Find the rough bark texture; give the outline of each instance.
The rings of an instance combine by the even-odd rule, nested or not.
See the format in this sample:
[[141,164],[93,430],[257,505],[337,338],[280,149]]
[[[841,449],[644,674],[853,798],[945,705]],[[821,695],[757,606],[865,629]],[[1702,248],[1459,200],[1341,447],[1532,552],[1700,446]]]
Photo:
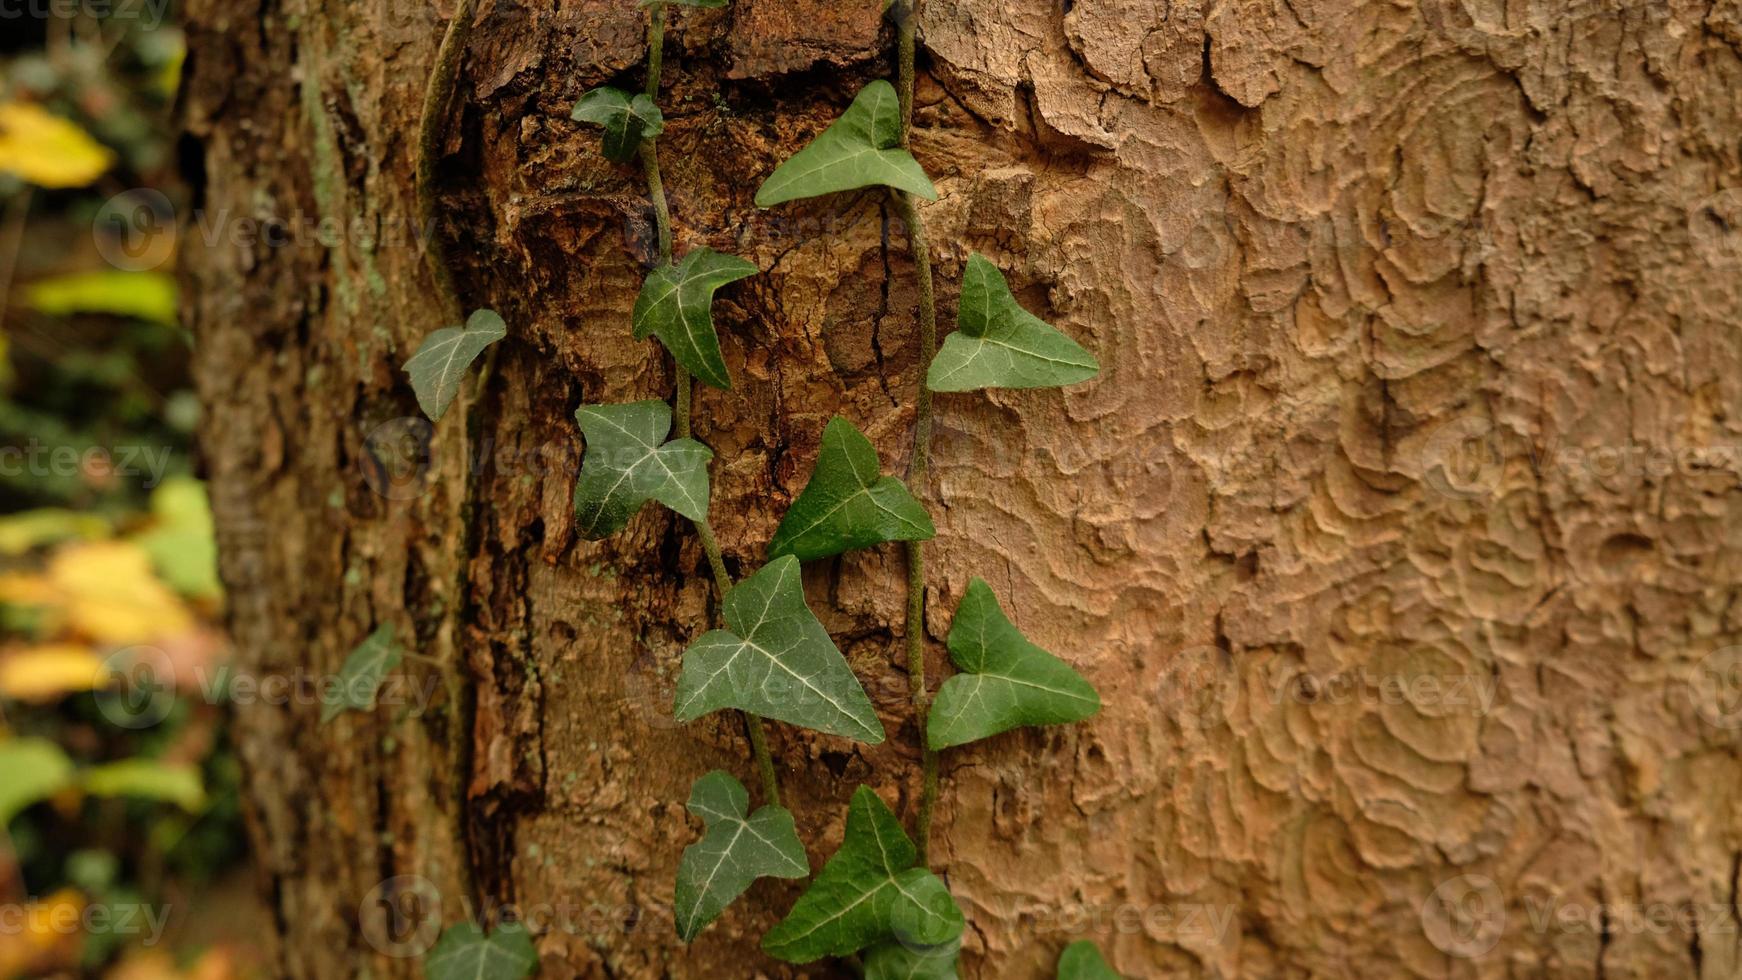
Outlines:
[[[1736,976],[1742,716],[1707,683],[1742,635],[1741,465],[1742,5],[1734,0],[927,0],[915,150],[944,197],[927,209],[946,324],[968,252],[993,257],[1027,305],[1099,353],[1102,377],[1069,391],[942,397],[932,476],[931,637],[938,641],[970,575],[988,578],[1031,638],[1071,660],[1105,693],[1106,710],[1089,724],[1011,734],[946,756],[936,855],[967,915],[966,977],[1043,978],[1068,939],[1094,937],[1126,976]],[[610,166],[568,109],[593,84],[639,80],[644,15],[628,0],[482,4],[440,173],[449,245],[466,305],[495,307],[512,325],[473,439],[488,458],[471,520],[458,513],[463,425],[443,421],[427,492],[383,495],[370,433],[417,411],[398,366],[438,320],[417,249],[405,245],[418,106],[447,10],[389,0],[191,0],[185,118],[206,221],[336,220],[337,237],[188,246],[185,264],[232,627],[244,661],[259,672],[332,671],[375,623],[393,622],[432,656],[458,649],[476,699],[468,760],[447,751],[460,711],[356,713],[321,729],[309,704],[239,714],[253,834],[285,971],[293,976],[414,975],[419,961],[375,952],[370,889],[396,874],[427,877],[459,918],[461,839],[476,872],[471,899],[572,907],[540,944],[546,977],[822,977],[762,958],[754,943],[798,892],[763,882],[690,948],[676,942],[668,909],[678,852],[697,832],[680,807],[695,776],[724,766],[754,785],[741,729],[726,715],[674,727],[668,697],[682,645],[704,627],[713,598],[689,529],[655,507],[602,545],[575,540],[569,501],[577,464],[576,404],[669,394],[670,362],[627,323],[653,237],[638,170]],[[716,448],[714,520],[734,570],[749,569],[808,471],[828,416],[843,413],[871,434],[892,471],[906,460],[915,383],[914,288],[901,234],[873,193],[757,212],[749,199],[761,178],[892,66],[877,3],[737,0],[728,11],[675,11],[661,145],[681,250],[705,244],[754,259],[764,274],[723,291],[718,315],[738,389],[698,396],[698,436]],[[808,568],[810,599],[870,688],[892,738],[874,749],[774,726],[774,751],[814,865],[834,849],[853,787],[866,781],[911,817],[917,767],[900,662],[901,554],[887,548]],[[1658,901],[1700,913],[1657,931],[1627,916]]]

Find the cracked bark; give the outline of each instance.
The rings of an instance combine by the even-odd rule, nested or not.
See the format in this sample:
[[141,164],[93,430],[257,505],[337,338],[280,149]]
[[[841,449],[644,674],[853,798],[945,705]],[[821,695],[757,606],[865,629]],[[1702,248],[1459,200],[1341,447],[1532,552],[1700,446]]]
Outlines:
[[[968,914],[966,977],[1044,977],[1066,941],[1094,937],[1128,976],[1364,976],[1735,975],[1742,727],[1716,724],[1701,662],[1739,640],[1742,250],[1742,7],[1737,4],[1108,0],[928,0],[915,148],[944,195],[928,212],[946,324],[967,253],[993,257],[1026,304],[1099,353],[1104,377],[1070,391],[941,398],[933,453],[932,652],[970,575],[996,580],[1017,623],[1082,668],[1108,702],[1091,724],[1015,734],[945,756],[935,858]],[[751,781],[741,730],[728,716],[673,727],[668,702],[679,651],[707,621],[708,569],[685,528],[654,508],[602,544],[576,541],[570,513],[578,402],[660,396],[672,380],[626,326],[653,239],[635,170],[609,166],[567,110],[585,88],[639,72],[643,20],[634,4],[483,5],[437,178],[441,223],[465,305],[496,307],[511,323],[476,442],[486,446],[464,597],[451,593],[464,465],[453,425],[435,430],[428,483],[393,489],[394,439],[417,412],[398,366],[440,319],[410,234],[413,146],[423,84],[448,12],[378,0],[188,0],[187,153],[207,220],[329,219],[340,234],[299,233],[289,246],[186,235],[183,267],[232,629],[249,670],[329,672],[374,624],[393,621],[423,649],[455,644],[477,696],[471,771],[450,765],[445,714],[381,710],[318,729],[318,705],[239,711],[250,823],[285,974],[302,977],[417,976],[418,960],[378,954],[360,906],[383,878],[424,876],[458,919],[461,817],[480,900],[566,906],[571,927],[540,939],[547,977],[829,976],[765,961],[754,942],[794,899],[792,887],[762,883],[688,949],[675,942],[668,909],[690,781],[715,766]],[[749,569],[810,468],[824,421],[847,414],[898,468],[913,420],[889,399],[915,384],[912,268],[885,241],[876,194],[755,212],[754,184],[890,65],[876,6],[740,0],[729,11],[674,11],[662,149],[680,252],[704,244],[751,258],[767,272],[724,291],[718,317],[738,389],[697,392],[697,435],[716,449],[715,527],[734,571]],[[774,726],[786,793],[816,865],[837,844],[848,796],[867,781],[911,818],[916,763],[900,664],[901,552],[890,547],[809,568],[812,602],[868,685],[892,737],[866,749]],[[1728,931],[1593,930],[1532,929],[1529,902],[1607,904],[1727,906]],[[1426,899],[1460,874],[1492,881],[1509,915],[1491,951],[1448,954]],[[1485,707],[1393,684],[1486,679]]]

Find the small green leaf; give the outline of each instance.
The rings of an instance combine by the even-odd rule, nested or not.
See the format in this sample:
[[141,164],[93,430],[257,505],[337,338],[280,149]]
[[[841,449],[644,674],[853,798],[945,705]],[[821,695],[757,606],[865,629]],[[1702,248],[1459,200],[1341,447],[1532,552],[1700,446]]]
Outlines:
[[1068,337],[1025,310],[1017,302],[1002,274],[991,262],[978,254],[971,256],[966,267],[959,306],[957,331],[949,335],[928,369],[927,384],[932,391],[948,392],[990,388],[1025,388],[1063,386],[1091,378],[1100,370],[1096,359]]
[[772,956],[791,963],[808,963],[826,956],[847,956],[883,939],[894,938],[906,945],[941,946],[959,938],[965,921],[943,882],[923,867],[913,867],[917,852],[892,812],[873,791],[861,785],[851,801],[843,842],[790,913],[763,938],[763,948]]
[[80,787],[89,795],[101,797],[133,797],[173,803],[193,814],[205,809],[206,798],[201,772],[196,766],[168,764],[154,759],[134,758],[121,760],[84,770],[79,776]]
[[1058,980],[1124,980],[1121,976],[1109,967],[1095,943],[1088,940],[1080,940],[1069,944],[1059,958],[1057,976]]
[[713,452],[692,438],[662,442],[671,430],[671,408],[663,402],[652,400],[625,404],[582,406],[575,414],[586,441],[582,470],[574,492],[577,527],[584,536],[595,540],[619,531],[648,500],[659,501],[685,517],[699,521],[707,517],[709,493],[708,466]]
[[897,942],[888,942],[872,947],[865,956],[864,980],[958,980],[957,965],[960,941],[933,947],[913,947]]
[[762,806],[747,818],[748,793],[739,781],[725,771],[715,770],[701,777],[693,786],[687,808],[707,825],[702,839],[684,850],[676,883],[674,910],[678,933],[686,943],[691,940],[759,877],[802,878],[809,874],[808,859],[789,810],[774,805]]
[[432,421],[438,421],[458,393],[465,372],[485,348],[506,336],[506,324],[500,316],[487,308],[473,312],[464,327],[444,327],[430,334],[403,368],[410,378],[419,406]]
[[876,745],[886,738],[875,710],[842,654],[805,603],[797,558],[785,556],[773,560],[728,593],[722,607],[728,629],[707,632],[686,650],[676,693],[675,718],[684,723],[716,710],[731,708]]
[[374,707],[377,693],[386,675],[400,664],[402,657],[392,624],[381,624],[349,654],[340,671],[335,689],[326,693],[321,716],[322,725],[328,723],[345,710],[371,711]]
[[687,254],[676,266],[662,266],[648,274],[632,312],[634,338],[640,340],[655,334],[681,366],[703,381],[718,388],[731,389],[731,382],[711,315],[712,294],[722,286],[755,274],[759,271],[753,263],[703,247]]
[[6,775],[0,782],[0,832],[17,814],[30,806],[55,794],[70,785],[73,774],[72,763],[61,749],[49,740],[31,737],[0,741],[0,772]]
[[947,641],[953,663],[966,672],[948,678],[940,687],[928,720],[928,744],[935,750],[979,740],[1020,726],[1069,723],[1084,719],[1099,711],[1100,701],[1096,690],[1066,663],[1027,640],[1005,616],[989,586],[978,578],[972,580],[957,610]]
[[901,119],[898,95],[889,81],[876,80],[864,87],[840,119],[779,167],[762,185],[755,196],[756,206],[767,207],[787,201],[883,184],[936,201],[938,194],[918,162],[901,145]]
[[787,512],[768,547],[770,558],[790,553],[805,561],[891,541],[927,540],[935,536],[935,529],[925,509],[912,497],[900,479],[880,475],[880,466],[873,445],[849,420],[835,416],[825,428],[818,458],[811,480]]
[[427,980],[522,980],[532,974],[539,964],[537,952],[525,927],[517,923],[505,923],[487,936],[478,926],[469,921],[446,928],[426,957],[424,967]]
[[636,156],[641,140],[662,134],[664,126],[663,115],[652,99],[646,94],[631,95],[617,88],[606,86],[593,89],[582,96],[570,114],[574,121],[598,124],[604,128],[603,149],[607,159],[620,163],[630,161]]

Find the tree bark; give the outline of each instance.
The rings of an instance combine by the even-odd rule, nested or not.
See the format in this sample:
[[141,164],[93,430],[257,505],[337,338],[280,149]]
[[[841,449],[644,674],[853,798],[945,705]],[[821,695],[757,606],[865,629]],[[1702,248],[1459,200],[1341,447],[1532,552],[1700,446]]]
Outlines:
[[[943,195],[925,209],[946,325],[967,255],[991,256],[1025,304],[1100,356],[1100,378],[1069,390],[940,397],[926,499],[934,515],[928,630],[935,676],[951,611],[972,575],[992,582],[1018,626],[1085,672],[1106,705],[1088,724],[1018,732],[945,754],[934,859],[967,914],[964,977],[1047,978],[1064,943],[1091,937],[1126,976],[1737,976],[1742,716],[1713,681],[1734,675],[1742,579],[1742,332],[1742,5],[1735,0],[1066,0],[926,0],[914,150]],[[189,0],[184,118],[200,221],[187,223],[183,267],[231,625],[243,669],[263,675],[330,675],[372,627],[391,622],[414,650],[463,665],[463,703],[382,707],[318,726],[319,704],[244,707],[236,715],[252,835],[283,972],[296,977],[420,976],[419,945],[383,911],[517,904],[555,919],[538,939],[545,977],[846,977],[844,966],[785,967],[756,948],[800,886],[762,881],[689,947],[676,940],[669,909],[678,854],[700,829],[681,808],[693,779],[716,766],[755,786],[743,730],[729,712],[675,726],[669,696],[683,647],[706,627],[715,597],[688,524],[655,506],[600,544],[572,533],[577,404],[670,396],[670,360],[630,336],[629,313],[654,245],[641,173],[607,163],[568,109],[592,85],[640,80],[645,14],[628,0],[481,4],[439,166],[440,226],[464,305],[498,309],[511,329],[473,418],[476,506],[462,514],[468,438],[457,410],[434,429],[425,471],[401,468],[419,414],[399,366],[442,318],[411,225],[418,107],[451,3]],[[877,2],[737,0],[725,11],[672,8],[661,151],[680,253],[704,245],[752,259],[763,274],[722,291],[716,315],[737,388],[698,390],[695,434],[715,449],[713,521],[734,573],[754,569],[835,413],[866,430],[895,474],[906,464],[916,384],[915,286],[902,232],[876,192],[757,211],[755,185],[893,63]],[[893,545],[808,567],[808,597],[864,681],[891,736],[874,748],[774,724],[770,739],[814,869],[835,849],[853,789],[867,783],[912,821],[919,766],[902,662],[902,552]],[[1655,902],[1700,913],[1660,931],[1628,918]],[[408,660],[399,672],[421,685],[435,668]],[[253,221],[283,222],[282,235],[251,239]]]

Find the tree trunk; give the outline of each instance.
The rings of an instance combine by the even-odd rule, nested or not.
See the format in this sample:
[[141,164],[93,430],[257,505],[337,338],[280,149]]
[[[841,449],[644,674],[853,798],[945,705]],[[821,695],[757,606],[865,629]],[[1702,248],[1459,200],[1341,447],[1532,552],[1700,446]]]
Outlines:
[[[1737,976],[1742,712],[1714,681],[1736,676],[1742,586],[1742,333],[1742,5],[1735,0],[1064,0],[927,0],[914,150],[943,195],[926,209],[946,325],[967,255],[991,256],[1027,306],[1099,355],[1101,377],[1074,389],[941,397],[929,481],[931,663],[970,576],[993,582],[1018,626],[1082,670],[1106,701],[1090,723],[1018,732],[945,754],[934,859],[965,911],[964,977],[1047,978],[1065,942],[1093,938],[1125,976]],[[200,218],[187,224],[183,260],[232,630],[243,667],[260,675],[325,676],[379,623],[434,660],[458,657],[469,694],[416,710],[435,669],[408,659],[398,701],[321,726],[308,699],[237,710],[253,840],[285,974],[419,976],[423,934],[390,915],[515,904],[551,925],[538,939],[545,977],[847,977],[845,966],[786,967],[756,948],[800,886],[764,880],[687,948],[671,928],[674,868],[699,828],[681,807],[696,776],[723,767],[755,786],[742,727],[727,712],[675,726],[669,696],[683,646],[705,629],[715,597],[689,526],[655,505],[601,544],[573,533],[577,404],[670,396],[671,362],[628,328],[654,236],[639,170],[608,163],[568,109],[592,85],[641,79],[645,14],[628,0],[481,4],[438,171],[444,241],[466,306],[498,309],[511,331],[473,418],[476,506],[462,514],[468,438],[458,410],[434,429],[427,470],[402,469],[419,414],[399,365],[442,320],[411,224],[418,110],[451,3],[191,0],[184,114]],[[736,0],[724,11],[672,7],[661,148],[680,252],[704,245],[752,259],[763,273],[722,291],[716,314],[737,389],[698,391],[697,435],[715,449],[713,519],[733,571],[750,570],[811,468],[824,422],[841,413],[872,436],[890,473],[906,465],[918,378],[914,274],[901,230],[876,192],[755,210],[754,186],[893,64],[876,1]],[[774,724],[772,745],[814,869],[835,849],[854,787],[869,783],[912,825],[919,762],[902,664],[902,552],[890,546],[807,567],[808,598],[866,684],[891,737],[873,748]],[[1658,929],[1640,919],[1654,903],[1694,912]]]

